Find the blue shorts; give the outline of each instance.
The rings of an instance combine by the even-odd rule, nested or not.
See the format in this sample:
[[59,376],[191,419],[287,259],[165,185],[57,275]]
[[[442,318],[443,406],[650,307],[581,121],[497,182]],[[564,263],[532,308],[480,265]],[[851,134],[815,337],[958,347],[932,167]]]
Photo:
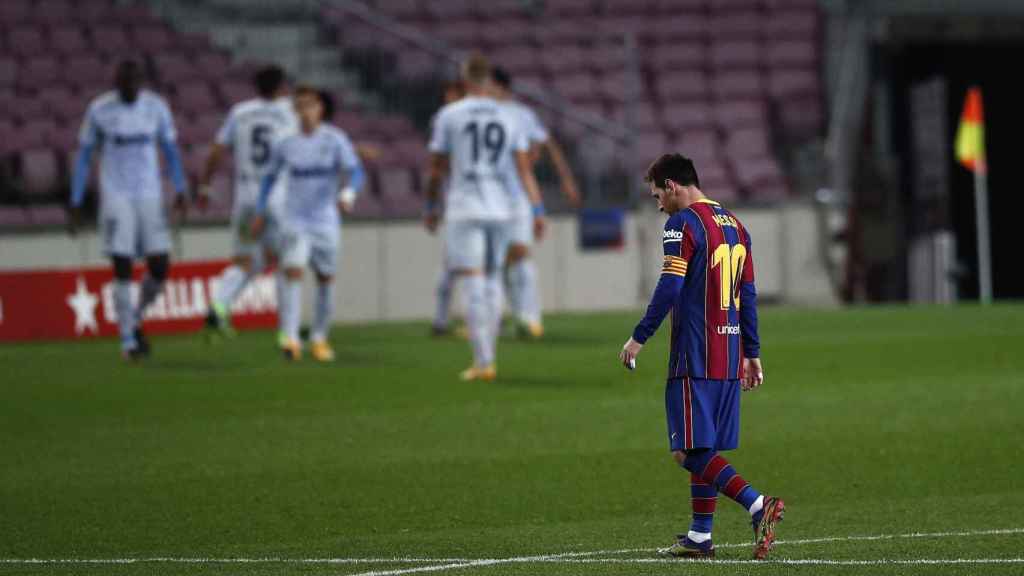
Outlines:
[[667,381],[665,400],[669,440],[671,451],[698,449],[730,450],[738,447],[740,412],[740,380],[718,380],[675,378]]

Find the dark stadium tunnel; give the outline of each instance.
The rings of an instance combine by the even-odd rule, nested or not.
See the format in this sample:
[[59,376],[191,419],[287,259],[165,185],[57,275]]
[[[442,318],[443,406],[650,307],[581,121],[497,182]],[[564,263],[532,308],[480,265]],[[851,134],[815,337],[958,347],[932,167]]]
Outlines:
[[[1017,41],[992,41],[985,43],[915,43],[893,48],[889,53],[894,78],[893,127],[895,149],[903,160],[902,174],[912,174],[913,151],[909,98],[910,89],[915,83],[937,77],[947,81],[946,123],[950,153],[947,167],[949,180],[949,221],[956,238],[957,258],[963,272],[957,277],[960,299],[970,300],[978,298],[977,251],[972,173],[957,164],[952,151],[964,97],[968,88],[977,84],[983,90],[986,146],[989,166],[989,194],[994,297],[1001,299],[1024,299],[1024,276],[1017,262],[1019,255],[1019,219],[1024,206],[1016,169],[1019,161],[1019,136],[1024,128],[1024,86],[1014,72],[1019,69],[1024,43]],[[901,187],[909,199],[910,185]],[[916,215],[911,210],[906,217],[913,219]]]

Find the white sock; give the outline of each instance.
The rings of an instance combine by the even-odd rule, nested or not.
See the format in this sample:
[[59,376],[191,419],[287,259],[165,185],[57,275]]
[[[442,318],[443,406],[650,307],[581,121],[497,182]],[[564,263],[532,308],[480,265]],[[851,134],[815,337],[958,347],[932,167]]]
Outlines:
[[514,315],[514,317],[521,320],[523,318],[522,281],[521,267],[518,265],[523,261],[520,261],[509,265],[505,270],[505,283],[507,299],[510,312]]
[[136,324],[135,312],[132,305],[131,288],[131,280],[116,280],[114,287],[114,301],[117,317],[121,341],[122,349],[127,350],[134,349],[137,344],[134,335]]
[[470,275],[461,277],[460,284],[460,290],[466,312],[466,322],[474,358],[474,365],[479,367],[490,366],[493,362],[493,350],[489,327],[492,321],[487,301],[485,277],[479,275]]
[[687,535],[687,537],[694,542],[699,544],[707,541],[711,539],[711,533],[703,533],[697,532],[690,530]]
[[439,276],[436,291],[436,307],[434,321],[434,326],[440,328],[446,328],[449,324],[453,282],[453,274],[445,267]]
[[334,301],[333,294],[334,282],[330,281],[325,283],[318,282],[316,288],[315,312],[313,328],[311,336],[313,341],[326,341],[333,316],[334,308]]
[[281,329],[288,338],[294,341],[298,341],[299,337],[299,328],[301,316],[301,296],[302,284],[301,280],[294,280],[286,278],[283,283],[282,296],[279,308],[280,320]]
[[496,271],[486,276],[485,284],[486,288],[486,299],[490,321],[489,325],[492,350],[496,350],[497,341],[500,335],[502,318],[504,306],[504,285],[502,276],[500,271]]
[[763,509],[763,505],[764,495],[760,495],[755,501],[748,510],[752,516],[759,512]]
[[214,297],[214,302],[218,305],[223,307],[223,310],[228,311],[233,303],[238,297],[253,276],[253,275],[241,267],[236,265],[231,265],[222,274],[217,293]]
[[155,280],[148,273],[142,278],[139,301],[138,305],[134,311],[136,324],[141,325],[144,311],[157,297],[163,289],[163,283]]
[[521,311],[520,317],[523,321],[541,323],[541,306],[540,301],[536,267],[532,258],[527,258],[522,259],[513,266],[518,269],[517,273],[520,278],[520,287]]

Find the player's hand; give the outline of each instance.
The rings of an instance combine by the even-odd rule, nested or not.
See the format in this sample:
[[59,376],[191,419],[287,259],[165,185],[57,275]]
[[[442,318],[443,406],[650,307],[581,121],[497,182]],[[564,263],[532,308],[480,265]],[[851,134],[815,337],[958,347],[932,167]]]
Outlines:
[[200,212],[206,212],[209,206],[211,197],[211,188],[209,184],[203,184],[198,187],[196,193],[195,202],[196,206]]
[[184,220],[188,211],[188,204],[187,195],[184,193],[179,193],[174,196],[173,209],[180,220]]
[[630,337],[624,345],[620,353],[619,358],[625,367],[631,370],[635,369],[636,359],[638,355],[643,347],[643,345]]
[[743,368],[743,377],[741,381],[741,389],[744,391],[755,390],[764,382],[764,376],[760,358],[745,358]]
[[579,192],[574,183],[567,183],[563,185],[562,191],[564,195],[571,207],[578,209],[582,207],[582,200]]
[[266,222],[265,221],[265,217],[261,215],[255,215],[252,219],[249,226],[249,236],[254,239],[261,237],[264,230]]
[[440,220],[439,216],[436,213],[430,212],[424,216],[424,225],[429,233],[434,234],[437,230]]
[[538,241],[542,239],[545,233],[546,229],[546,220],[543,215],[539,215],[534,217],[533,228],[534,238]]
[[338,202],[338,208],[341,213],[345,215],[348,215],[352,213],[354,209],[354,201],[345,201],[343,200]]
[[69,235],[76,236],[82,224],[82,212],[81,207],[74,206],[69,208],[67,224]]

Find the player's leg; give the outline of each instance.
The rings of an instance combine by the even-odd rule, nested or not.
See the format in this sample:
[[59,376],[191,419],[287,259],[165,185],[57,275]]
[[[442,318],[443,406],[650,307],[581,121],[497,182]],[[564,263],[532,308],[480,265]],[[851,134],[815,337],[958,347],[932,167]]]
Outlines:
[[497,341],[500,335],[505,298],[503,275],[503,264],[508,250],[510,234],[509,222],[494,222],[487,224],[485,231],[486,240],[484,269],[485,273],[486,299],[490,319],[489,334],[496,361]]
[[135,310],[136,338],[141,348],[148,352],[149,344],[142,331],[144,312],[156,299],[162,293],[168,275],[170,264],[169,255],[165,252],[146,255],[147,269],[140,286],[139,300]]
[[470,344],[473,354],[473,365],[459,376],[464,380],[493,379],[495,374],[494,367],[493,345],[489,327],[492,321],[487,299],[486,281],[484,275],[484,265],[486,245],[485,229],[480,222],[470,221],[448,220],[445,224],[445,239],[448,264],[456,280],[466,313],[466,322]]
[[157,196],[136,199],[135,203],[139,252],[145,255],[147,262],[147,271],[142,280],[138,304],[135,311],[136,319],[136,338],[142,348],[148,351],[149,345],[141,329],[144,311],[152,304],[162,291],[169,272],[170,262],[171,239],[162,199]]
[[432,331],[434,335],[444,335],[450,332],[450,321],[451,301],[454,290],[454,283],[455,279],[453,274],[446,262],[442,262],[435,291],[436,305],[434,319],[432,323]]
[[755,557],[759,559],[765,558],[773,545],[775,525],[782,519],[785,507],[784,502],[777,498],[764,496],[745,480],[719,451],[735,449],[738,445],[740,384],[738,380],[685,380],[683,389],[684,425],[691,431],[694,442],[673,453],[677,463],[726,496],[740,504],[750,514],[755,532]]
[[299,329],[301,318],[301,297],[303,269],[309,261],[311,247],[308,235],[293,227],[286,231],[283,236],[283,245],[281,257],[282,277],[282,285],[279,303],[279,320],[280,330],[278,338],[279,347],[288,359],[295,360],[301,358],[301,343],[299,337]]
[[540,305],[535,264],[531,257],[531,249],[534,243],[533,220],[532,214],[528,209],[513,218],[510,228],[510,244],[505,262],[509,305],[513,313],[520,334],[536,338],[541,336],[543,332],[540,315]]
[[132,292],[132,281],[133,259],[137,251],[137,220],[134,209],[129,200],[114,194],[103,195],[101,203],[101,217],[100,222],[105,252],[111,259],[114,278],[113,296],[120,337],[122,354],[125,358],[134,359],[144,356],[145,352],[140,347],[136,337],[136,317],[134,311]]
[[253,207],[240,205],[233,211],[231,223],[233,254],[232,263],[221,275],[217,290],[213,296],[207,320],[207,326],[226,334],[231,334],[230,311],[232,305],[255,275],[262,271],[261,243],[249,237],[248,224],[253,215]]
[[326,362],[335,360],[335,353],[327,340],[334,313],[334,290],[337,258],[340,251],[340,238],[335,227],[328,230],[324,230],[314,234],[311,252],[311,265],[316,275],[316,290],[313,322],[311,334],[311,353],[315,360]]

